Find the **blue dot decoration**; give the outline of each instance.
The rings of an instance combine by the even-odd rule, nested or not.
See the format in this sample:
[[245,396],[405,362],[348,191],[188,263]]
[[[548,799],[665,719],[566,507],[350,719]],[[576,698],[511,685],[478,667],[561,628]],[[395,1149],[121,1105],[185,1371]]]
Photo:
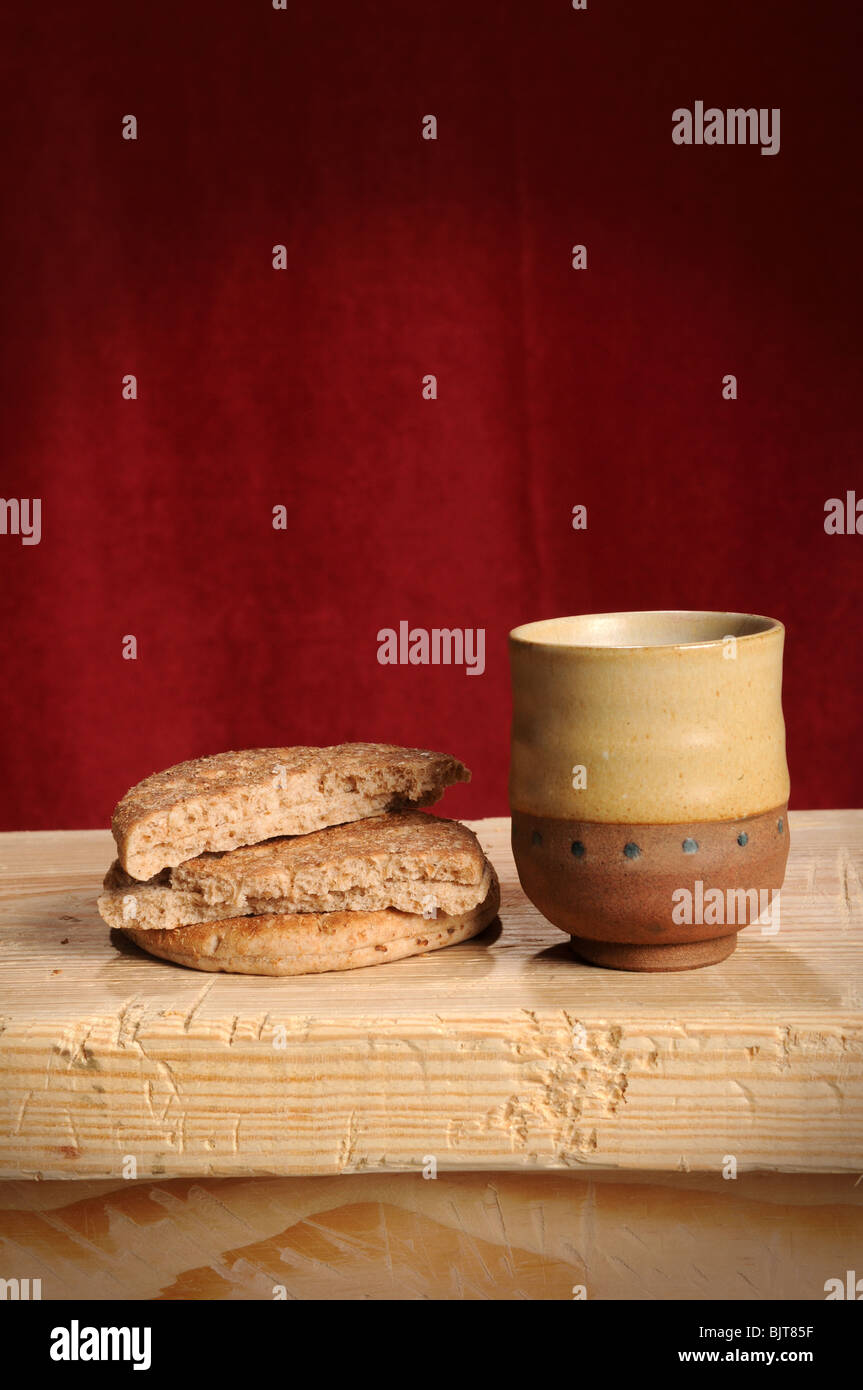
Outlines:
[[626,858],[630,860],[634,860],[641,856],[641,850],[639,846],[633,842],[628,842],[625,846],[623,852]]
[[584,859],[586,852],[585,845],[580,840],[574,840],[571,845],[571,854],[577,859]]
[[542,835],[538,830],[534,830],[532,836],[532,846],[542,846]]
[[778,825],[778,832],[782,835],[784,828],[784,822],[783,818],[779,818],[777,825]]
[[745,832],[741,832],[737,837],[737,842],[741,847],[745,847],[748,842],[748,836]]
[[698,851],[699,846],[697,841],[691,838],[687,838],[682,842],[682,846],[684,853],[693,854]]

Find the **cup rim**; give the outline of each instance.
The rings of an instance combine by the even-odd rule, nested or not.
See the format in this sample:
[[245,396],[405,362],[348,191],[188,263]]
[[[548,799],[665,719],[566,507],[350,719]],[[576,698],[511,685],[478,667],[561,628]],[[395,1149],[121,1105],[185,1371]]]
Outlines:
[[[579,614],[536,620],[515,627],[509,634],[509,644],[548,651],[612,653],[625,651],[654,652],[719,647],[732,636],[740,643],[751,643],[776,633],[784,633],[784,624],[779,620],[765,615],[715,610],[633,610],[626,611]],[[755,622],[763,625],[752,631],[739,634],[728,632],[719,636],[696,641],[674,642],[589,642],[544,640],[539,630],[548,630],[559,624],[582,620],[587,621],[604,618],[613,619],[648,618],[721,619]]]

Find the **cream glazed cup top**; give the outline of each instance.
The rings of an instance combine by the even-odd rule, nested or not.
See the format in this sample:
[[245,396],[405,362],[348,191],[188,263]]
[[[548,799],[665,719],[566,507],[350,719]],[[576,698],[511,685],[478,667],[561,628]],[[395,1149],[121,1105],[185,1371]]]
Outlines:
[[[735,613],[658,611],[584,615],[533,622],[516,628],[509,636],[514,703],[509,798],[513,809],[542,816],[625,824],[665,824],[749,817],[787,803],[789,786],[781,692],[784,625],[773,618]],[[584,785],[574,787],[574,768],[586,769]]]

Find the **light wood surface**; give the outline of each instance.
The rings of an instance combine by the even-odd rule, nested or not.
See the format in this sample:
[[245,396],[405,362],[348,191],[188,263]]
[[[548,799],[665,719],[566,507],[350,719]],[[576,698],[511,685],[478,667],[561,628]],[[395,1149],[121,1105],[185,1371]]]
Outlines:
[[863,1272],[863,1185],[850,1176],[746,1174],[731,1182],[709,1174],[448,1173],[427,1181],[418,1174],[370,1174],[323,1178],[174,1179],[156,1182],[9,1182],[0,1184],[0,1277],[41,1280],[42,1299],[296,1300],[508,1300],[635,1299],[824,1300],[826,1280]]
[[792,813],[790,859],[778,936],[749,928],[732,958],[709,969],[676,975],[628,975],[579,964],[563,938],[525,900],[515,877],[504,819],[474,824],[503,880],[501,923],[476,940],[420,958],[352,972],[284,980],[204,975],[159,962],[112,939],[95,912],[95,895],[113,849],[107,832],[59,832],[0,836],[0,1175],[11,1177],[119,1178],[132,1159],[138,1176],[300,1175],[422,1169],[431,1157],[444,1170],[566,1168],[719,1172],[730,1154],[740,1170],[863,1173],[863,812]]

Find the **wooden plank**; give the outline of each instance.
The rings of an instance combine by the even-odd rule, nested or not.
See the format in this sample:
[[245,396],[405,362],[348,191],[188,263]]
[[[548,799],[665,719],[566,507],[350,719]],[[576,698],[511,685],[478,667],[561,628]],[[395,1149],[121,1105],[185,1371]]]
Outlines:
[[56,832],[0,836],[0,1172],[3,1176],[117,1178],[132,1159],[138,1176],[290,1175],[421,1169],[431,1156],[441,1170],[569,1168],[720,1172],[727,1154],[744,1170],[863,1172],[863,812],[792,813],[792,847],[778,936],[747,930],[735,955],[717,967],[679,975],[629,975],[583,966],[571,956],[565,939],[526,902],[515,877],[504,819],[475,824],[503,879],[502,928],[443,952],[356,972],[283,980],[201,975],[150,959],[130,946],[119,950],[95,913],[94,897],[111,852],[110,836],[101,832]]
[[863,1235],[863,1187],[849,1175],[745,1174],[729,1182],[713,1174],[529,1173],[446,1174],[425,1182],[419,1174],[371,1174],[324,1178],[178,1179],[156,1182],[0,1183],[0,1276],[41,1281],[42,1299],[219,1300],[323,1299],[570,1300],[583,1289],[587,1299],[824,1300],[826,1280],[859,1271]]

